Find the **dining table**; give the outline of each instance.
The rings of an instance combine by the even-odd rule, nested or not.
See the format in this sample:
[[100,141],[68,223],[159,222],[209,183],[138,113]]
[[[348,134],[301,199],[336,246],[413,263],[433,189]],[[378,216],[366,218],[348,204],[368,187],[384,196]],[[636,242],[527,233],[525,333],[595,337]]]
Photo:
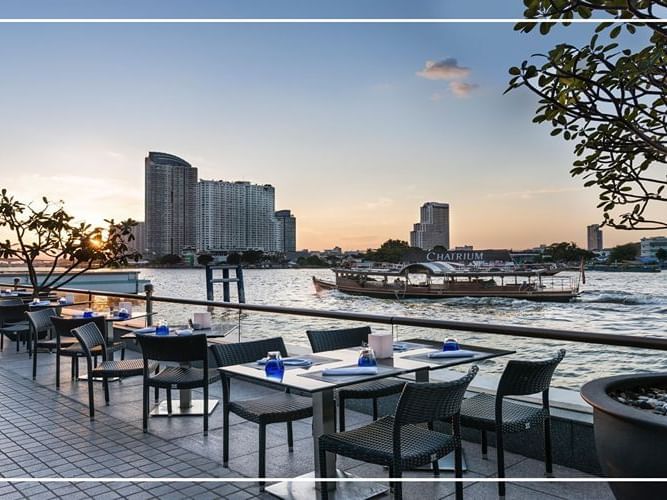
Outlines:
[[[168,412],[168,403],[166,400],[160,401],[157,405],[150,413],[150,417],[170,417],[193,416],[202,416],[204,413],[204,400],[192,399],[192,389],[180,389],[178,400],[172,400],[172,411]],[[219,322],[211,325],[211,327],[202,329],[192,329],[187,325],[178,325],[169,327],[169,335],[181,335],[204,334],[210,342],[214,339],[222,339],[238,329],[238,324],[234,322]],[[136,335],[155,335],[156,326],[152,326],[131,331],[121,336],[122,340],[136,340]],[[215,409],[219,402],[217,399],[209,399],[208,404],[208,413],[211,414]],[[182,363],[181,366],[186,367],[191,366],[187,363]]]
[[[267,377],[264,370],[252,363],[227,366],[218,369],[229,377],[251,382],[274,385],[278,388],[308,395],[312,398],[313,408],[312,428],[314,471],[302,476],[312,478],[321,477],[319,458],[319,436],[336,432],[335,423],[336,404],[334,391],[346,386],[389,377],[411,377],[405,381],[429,382],[430,372],[513,354],[515,351],[464,344],[459,345],[461,350],[471,351],[472,355],[462,357],[430,358],[428,354],[442,350],[443,342],[417,338],[394,343],[395,348],[392,358],[377,359],[377,373],[371,374],[337,375],[324,375],[323,370],[331,368],[344,368],[356,366],[362,347],[319,352],[311,357],[318,360],[307,367],[286,366],[282,379]],[[383,484],[367,482],[340,482],[337,487],[335,482],[320,483],[305,481],[287,481],[274,484],[266,488],[267,492],[279,498],[288,499],[307,499],[319,497],[319,489],[326,487],[335,498],[356,499],[370,498],[386,492],[388,488]],[[334,457],[330,456],[327,460],[326,477],[352,477],[347,473],[336,469]],[[310,355],[298,355],[307,359]]]

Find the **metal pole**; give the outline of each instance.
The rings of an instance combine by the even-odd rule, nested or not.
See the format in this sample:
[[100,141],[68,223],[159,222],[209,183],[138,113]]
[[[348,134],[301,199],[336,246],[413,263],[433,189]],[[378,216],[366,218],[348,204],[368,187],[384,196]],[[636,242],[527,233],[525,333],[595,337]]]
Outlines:
[[213,278],[213,270],[210,265],[206,265],[205,268],[206,292],[207,296],[207,300],[212,301],[214,300],[214,289],[212,280]]
[[152,319],[153,307],[153,303],[152,298],[154,289],[153,285],[149,283],[149,284],[144,285],[145,297],[146,309],[147,317],[146,322],[147,326],[151,326],[153,322]]
[[238,303],[245,303],[245,292],[244,287],[243,268],[239,265],[236,269],[236,274],[239,281],[237,282],[238,298]]

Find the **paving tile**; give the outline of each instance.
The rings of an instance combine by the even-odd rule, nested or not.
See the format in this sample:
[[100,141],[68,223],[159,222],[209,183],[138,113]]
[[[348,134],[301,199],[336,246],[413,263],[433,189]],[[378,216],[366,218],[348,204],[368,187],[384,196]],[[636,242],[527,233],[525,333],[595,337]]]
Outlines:
[[[64,363],[62,390],[56,392],[53,380],[53,356],[39,355],[40,368],[37,382],[31,381],[31,363],[23,351],[17,357],[10,350],[0,353],[0,472],[3,476],[71,477],[165,477],[165,482],[61,482],[47,481],[21,484],[20,488],[0,483],[0,498],[56,498],[157,498],[264,498],[256,483],[220,482],[213,483],[169,481],[168,477],[212,477],[229,478],[254,476],[257,469],[258,427],[234,415],[231,419],[231,453],[229,470],[222,467],[222,412],[220,408],[211,415],[209,436],[202,436],[202,418],[151,419],[147,435],[141,430],[141,379],[111,385],[111,406],[104,406],[101,387],[95,386],[96,420],[91,422],[88,416],[86,384],[68,381],[68,368]],[[272,477],[291,477],[313,470],[311,419],[294,422],[295,446],[294,454],[287,451],[284,423],[267,427],[267,476]],[[569,483],[553,490],[553,483],[509,484],[509,498],[612,498],[607,486]],[[454,493],[454,484],[442,481],[438,483],[419,482],[405,486],[405,497],[419,499],[449,497]],[[469,469],[466,477],[474,479],[495,474],[495,457],[491,447],[488,461],[481,460],[478,445],[464,443]],[[532,461],[516,454],[506,453],[507,476],[529,477],[544,466],[538,461]],[[339,456],[339,467],[367,477],[386,477],[386,470]],[[234,381],[233,396],[239,399],[260,397],[273,391],[264,387]],[[496,484],[466,483],[466,498],[494,498]],[[348,409],[346,415],[350,428],[371,421],[368,415]],[[556,467],[556,474],[568,477],[578,472]],[[213,398],[221,397],[218,383],[210,389]],[[425,473],[407,472],[405,477],[419,477]]]

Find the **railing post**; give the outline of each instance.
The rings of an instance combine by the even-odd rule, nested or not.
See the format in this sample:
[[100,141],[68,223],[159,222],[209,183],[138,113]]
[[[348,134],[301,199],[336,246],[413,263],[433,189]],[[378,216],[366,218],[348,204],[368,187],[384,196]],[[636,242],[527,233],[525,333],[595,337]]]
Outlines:
[[151,326],[153,321],[152,320],[153,305],[152,298],[154,288],[152,284],[149,283],[144,285],[146,308],[147,317],[146,322],[147,326]]
[[229,277],[229,268],[226,267],[222,269],[223,283],[223,301],[226,302],[230,302],[230,298]]
[[237,288],[238,302],[241,303],[245,303],[245,292],[244,287],[243,270],[242,266],[238,265],[236,269],[236,276],[238,280],[237,284]]

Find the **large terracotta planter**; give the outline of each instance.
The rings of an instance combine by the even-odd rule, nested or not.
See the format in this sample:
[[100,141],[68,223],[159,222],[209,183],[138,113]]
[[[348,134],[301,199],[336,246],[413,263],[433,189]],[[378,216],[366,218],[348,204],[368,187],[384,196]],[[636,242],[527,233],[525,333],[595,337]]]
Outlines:
[[[609,390],[640,387],[652,387],[667,388],[667,374],[639,374],[608,377],[595,380],[584,385],[581,390],[581,395],[594,409],[594,430],[597,453],[604,476],[612,478],[667,478],[667,416],[656,414],[620,403],[608,395]],[[618,500],[632,500],[667,499],[667,482],[611,482],[610,486]]]

